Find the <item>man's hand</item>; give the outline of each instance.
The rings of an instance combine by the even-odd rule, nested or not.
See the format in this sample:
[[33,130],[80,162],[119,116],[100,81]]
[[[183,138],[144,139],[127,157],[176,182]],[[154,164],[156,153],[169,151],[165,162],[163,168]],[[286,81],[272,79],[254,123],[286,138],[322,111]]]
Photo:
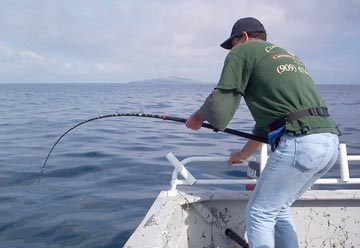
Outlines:
[[228,164],[231,165],[237,163],[241,163],[245,160],[249,158],[249,156],[253,154],[260,146],[262,143],[258,141],[250,140],[249,140],[242,149],[242,150],[230,153],[230,157],[228,161]]
[[187,128],[189,128],[193,130],[197,130],[201,128],[202,124],[205,120],[201,114],[199,110],[198,110],[187,119],[186,123],[185,123]]
[[249,156],[245,154],[244,153],[241,149],[240,151],[238,151],[230,153],[230,157],[228,161],[229,166],[230,165],[238,163],[242,163],[244,160],[248,159]]

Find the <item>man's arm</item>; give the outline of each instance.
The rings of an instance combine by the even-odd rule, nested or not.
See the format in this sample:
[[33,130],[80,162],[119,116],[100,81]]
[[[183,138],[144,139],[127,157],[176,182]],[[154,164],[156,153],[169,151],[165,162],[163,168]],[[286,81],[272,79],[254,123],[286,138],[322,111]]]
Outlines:
[[233,90],[226,90],[216,89],[208,96],[206,100],[200,108],[195,113],[191,115],[186,123],[186,126],[194,130],[198,130],[201,126],[202,122],[206,120],[213,126],[217,129],[223,131],[226,127],[234,115],[240,103],[241,95]]
[[202,124],[205,120],[205,119],[202,115],[200,111],[201,110],[198,110],[190,116],[185,123],[187,128],[189,128],[193,130],[197,130],[201,128]]

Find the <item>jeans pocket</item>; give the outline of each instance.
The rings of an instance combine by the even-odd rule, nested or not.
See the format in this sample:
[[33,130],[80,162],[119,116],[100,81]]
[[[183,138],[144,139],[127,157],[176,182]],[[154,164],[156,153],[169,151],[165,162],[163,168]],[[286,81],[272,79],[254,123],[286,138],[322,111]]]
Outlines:
[[295,157],[293,166],[301,171],[306,172],[317,171],[321,169],[325,166],[324,161],[329,151],[330,145],[329,143],[310,141],[300,139],[295,141],[296,150],[295,153]]

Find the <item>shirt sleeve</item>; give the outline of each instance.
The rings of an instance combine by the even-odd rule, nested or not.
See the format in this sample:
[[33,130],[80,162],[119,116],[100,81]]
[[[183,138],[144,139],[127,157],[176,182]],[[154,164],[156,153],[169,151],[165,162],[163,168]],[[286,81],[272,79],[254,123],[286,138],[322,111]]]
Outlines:
[[[247,63],[243,57],[233,51],[231,51],[226,57],[220,79],[216,88],[217,89],[230,90],[234,90],[244,96],[245,92],[252,70],[252,66]],[[244,51],[240,51],[240,55],[246,52]]]
[[200,111],[203,117],[212,125],[219,130],[223,131],[233,117],[236,111],[239,106],[241,98],[241,94],[233,90],[229,90],[215,89],[207,98],[203,105],[201,106]]

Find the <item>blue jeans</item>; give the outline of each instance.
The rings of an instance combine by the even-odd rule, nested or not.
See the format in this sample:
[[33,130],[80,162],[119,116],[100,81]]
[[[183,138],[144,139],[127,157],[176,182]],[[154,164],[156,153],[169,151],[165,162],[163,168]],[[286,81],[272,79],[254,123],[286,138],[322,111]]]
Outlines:
[[283,135],[276,150],[270,154],[266,165],[256,185],[255,189],[247,207],[247,233],[250,248],[298,248],[298,243],[297,235],[290,211],[290,207],[294,201],[298,199],[304,192],[312,186],[314,182],[322,176],[331,168],[338,158],[338,136],[328,133],[294,136]]

